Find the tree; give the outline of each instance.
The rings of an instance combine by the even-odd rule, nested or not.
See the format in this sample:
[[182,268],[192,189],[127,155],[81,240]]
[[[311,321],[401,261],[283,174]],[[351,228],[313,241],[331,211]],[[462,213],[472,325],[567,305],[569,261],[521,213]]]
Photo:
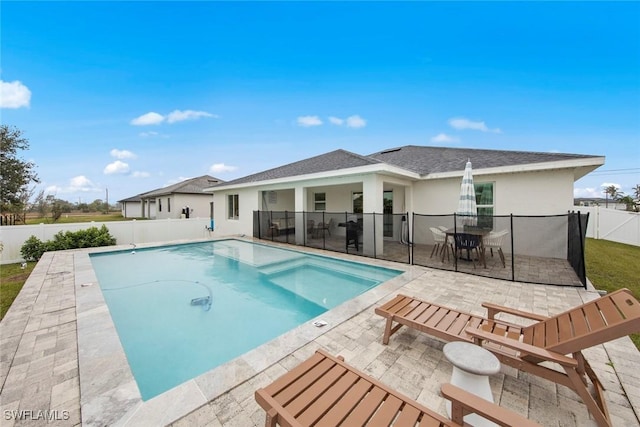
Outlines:
[[619,198],[617,202],[624,203],[626,206],[626,210],[629,211],[634,211],[636,208],[636,203],[632,197],[628,195]]
[[611,200],[614,201],[619,198],[623,194],[618,191],[618,189],[615,185],[611,185],[607,187],[606,187],[604,191],[606,197],[605,202],[605,207],[608,207],[608,201],[609,197],[607,196],[610,196]]
[[0,128],[0,212],[22,213],[25,206],[24,193],[29,192],[29,184],[33,182],[38,183],[40,182],[34,170],[35,164],[31,162],[25,161],[18,157],[18,151],[27,150],[29,146],[28,140],[22,136],[22,132],[17,128],[2,124]]
[[639,204],[640,202],[640,184],[635,184],[637,185],[633,188],[635,199]]
[[44,190],[41,190],[36,196],[32,205],[35,210],[39,213],[40,217],[45,217],[48,211],[48,207],[46,197],[45,199],[45,194]]

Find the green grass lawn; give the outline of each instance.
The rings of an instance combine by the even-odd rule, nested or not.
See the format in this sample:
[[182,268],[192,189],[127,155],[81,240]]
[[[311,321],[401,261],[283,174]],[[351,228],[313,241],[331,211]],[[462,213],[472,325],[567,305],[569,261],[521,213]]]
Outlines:
[[[640,299],[640,247],[622,244],[603,240],[587,239],[586,248],[586,257],[587,275],[596,289],[605,290],[609,292],[622,288],[629,288],[636,297]],[[0,319],[3,317],[25,282],[36,263],[28,263],[27,267],[22,271],[20,264],[4,265],[0,267],[0,300],[1,306]],[[640,334],[632,334],[631,338],[636,346],[640,349]]]
[[[611,292],[621,288],[629,288],[636,298],[640,299],[640,247],[632,246],[604,240],[587,239],[585,256],[587,276],[596,289],[600,289]],[[640,334],[632,334],[631,338],[636,346],[640,349]]]
[[0,320],[3,318],[20,291],[24,283],[27,279],[37,263],[31,262],[23,269],[21,268],[21,264],[10,264],[0,266]]
[[[76,214],[78,213],[68,214],[64,214],[55,222],[56,224],[67,223],[78,223],[95,221],[96,222],[123,221],[133,220],[130,218],[125,218],[119,213],[112,213],[106,214],[98,213]],[[53,223],[51,218],[36,218],[28,217],[25,224],[37,224],[44,223],[46,224]]]

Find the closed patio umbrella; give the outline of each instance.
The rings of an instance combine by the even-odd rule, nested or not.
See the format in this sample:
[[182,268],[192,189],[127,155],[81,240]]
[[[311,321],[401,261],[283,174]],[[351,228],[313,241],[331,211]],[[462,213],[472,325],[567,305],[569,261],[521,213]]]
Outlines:
[[459,224],[463,225],[472,226],[477,225],[477,211],[475,191],[472,172],[472,165],[469,159],[466,164],[461,185],[458,208],[456,212],[458,216]]

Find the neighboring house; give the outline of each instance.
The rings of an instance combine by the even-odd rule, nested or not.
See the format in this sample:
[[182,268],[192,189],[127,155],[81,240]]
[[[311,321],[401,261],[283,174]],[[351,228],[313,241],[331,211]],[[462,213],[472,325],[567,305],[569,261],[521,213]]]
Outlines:
[[152,218],[156,216],[155,207],[155,200],[143,204],[142,197],[144,193],[135,196],[120,200],[117,202],[120,204],[122,216],[126,218]]
[[[457,209],[462,175],[468,158],[472,163],[476,193],[482,195],[478,212],[487,215],[549,215],[564,214],[573,209],[573,187],[575,181],[604,164],[604,157],[588,155],[416,146],[404,146],[386,150],[365,156],[342,150],[338,150],[223,183],[205,190],[213,194],[217,230],[220,235],[243,234],[251,235],[253,230],[253,211],[402,213],[435,214],[453,214]],[[304,230],[303,216],[296,216],[295,230]]]
[[202,191],[206,188],[210,188],[224,181],[208,175],[204,175],[199,177],[193,178],[162,188],[143,193],[133,197],[119,201],[122,205],[123,217],[139,217],[155,219],[200,217],[198,218],[213,218],[213,202],[210,194]]
[[617,202],[610,199],[602,198],[576,198],[574,201],[574,206],[581,206],[592,207],[596,206],[605,207],[610,209],[621,210],[627,210],[627,204]]

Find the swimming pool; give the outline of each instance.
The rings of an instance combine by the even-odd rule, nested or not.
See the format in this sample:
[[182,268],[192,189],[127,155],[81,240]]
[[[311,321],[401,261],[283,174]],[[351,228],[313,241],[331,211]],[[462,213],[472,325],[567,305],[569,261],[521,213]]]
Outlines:
[[142,396],[146,400],[230,360],[260,345],[401,273],[402,271],[339,260],[235,240],[222,240],[213,242],[178,245],[132,251],[123,251],[91,255],[91,261],[123,347]]

